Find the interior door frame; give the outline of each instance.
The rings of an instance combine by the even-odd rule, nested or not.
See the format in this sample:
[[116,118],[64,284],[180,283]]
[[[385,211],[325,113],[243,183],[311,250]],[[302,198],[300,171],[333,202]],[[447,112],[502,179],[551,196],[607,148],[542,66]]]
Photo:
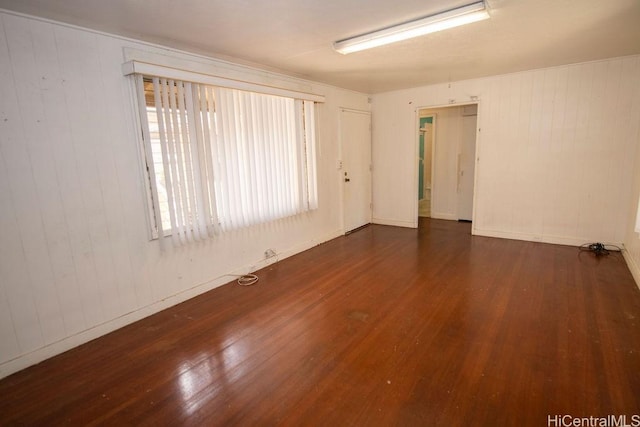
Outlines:
[[[480,167],[481,149],[481,130],[480,126],[481,108],[481,102],[479,99],[474,101],[457,103],[430,105],[417,107],[414,111],[414,151],[415,153],[413,165],[413,195],[415,196],[418,192],[419,167],[418,162],[419,157],[420,117],[420,111],[427,109],[440,109],[454,107],[462,107],[470,105],[477,105],[476,137],[475,142],[475,158],[473,199],[472,204],[472,234],[475,234],[477,196],[478,192],[478,184],[477,179]],[[434,175],[436,167],[435,163],[437,130],[436,119],[434,117],[432,157],[432,179],[431,183],[432,189],[431,195],[432,199],[431,204],[431,211],[433,211],[433,195],[436,184],[435,176]],[[418,228],[419,212],[419,201],[417,197],[413,197],[414,201],[414,228]]]
[[370,120],[369,139],[369,146],[371,154],[369,171],[370,177],[370,187],[369,189],[370,195],[369,199],[371,200],[369,211],[370,220],[373,220],[373,212],[372,208],[373,198],[373,193],[372,189],[373,185],[373,177],[371,172],[373,159],[372,152],[372,136],[371,131],[372,119],[372,115],[371,111],[354,109],[345,107],[339,107],[339,127],[338,131],[339,145],[339,158],[337,166],[340,192],[340,211],[341,215],[340,220],[342,234],[347,234],[345,216],[345,211],[346,207],[345,200],[345,189],[344,172],[345,168],[344,161],[344,142],[342,139],[342,125],[343,127],[342,113],[346,112],[358,114],[368,115]]
[[[457,165],[457,190],[456,213],[459,221],[468,221],[468,219],[463,217],[463,213],[464,209],[461,210],[460,201],[461,199],[468,200],[468,196],[463,198],[461,192],[461,188],[464,188],[461,183],[463,179],[461,174],[463,169],[462,159],[465,152],[464,147],[466,147],[464,135],[465,121],[468,117],[474,117],[474,126],[475,128],[473,133],[474,137],[473,144],[473,156],[469,159],[474,169],[473,185],[475,182],[475,169],[477,162],[476,152],[477,146],[478,127],[477,108],[475,115],[465,115],[463,110],[461,125],[463,135],[459,141]],[[473,201],[475,194],[475,187],[473,187],[471,197],[471,222],[473,218]]]
[[[420,111],[422,108],[417,110],[417,116],[418,128],[420,129],[420,119],[426,117],[432,117],[432,133],[431,156],[431,162],[430,169],[431,173],[430,181],[431,185],[430,194],[430,211],[432,210],[433,198],[433,194],[435,174],[434,161],[435,161],[436,147],[435,141],[436,141],[437,128],[436,124],[437,120],[437,113],[430,113],[424,116],[420,116]],[[417,168],[417,176],[416,181],[419,189],[419,165]],[[416,157],[419,161],[419,143],[420,131],[419,129],[418,136],[418,153]],[[419,211],[419,198],[416,206],[416,210]]]

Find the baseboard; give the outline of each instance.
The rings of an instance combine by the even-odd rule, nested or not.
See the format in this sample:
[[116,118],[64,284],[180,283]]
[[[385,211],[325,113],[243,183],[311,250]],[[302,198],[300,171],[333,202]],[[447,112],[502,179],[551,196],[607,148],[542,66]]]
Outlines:
[[453,220],[457,221],[459,219],[458,218],[457,214],[446,213],[432,212],[431,214],[431,218],[434,219]]
[[[489,230],[472,227],[472,234],[480,236],[493,237],[508,239],[554,244],[572,246],[579,246],[590,241],[573,237],[548,235],[539,235],[531,233],[505,232],[506,231]],[[621,247],[621,243],[615,242],[606,242],[620,247]]]
[[[277,254],[277,260],[281,260],[297,254],[329,241],[344,235],[344,232],[341,230],[336,230],[322,236],[303,243],[294,247],[290,249]],[[266,262],[264,266],[259,267],[258,269],[262,268],[273,263],[273,261],[269,260],[263,260]]]
[[403,227],[412,228],[417,228],[418,224],[417,225],[417,220],[413,222],[409,221],[404,221],[387,219],[377,218],[372,218],[372,224],[386,225]]
[[197,285],[156,302],[81,332],[45,346],[28,353],[23,354],[0,364],[0,379],[50,358],[142,319],[228,283],[234,280],[234,276],[246,274],[260,269],[301,252],[343,235],[339,229],[279,253],[274,257],[247,264],[237,268],[226,274]]

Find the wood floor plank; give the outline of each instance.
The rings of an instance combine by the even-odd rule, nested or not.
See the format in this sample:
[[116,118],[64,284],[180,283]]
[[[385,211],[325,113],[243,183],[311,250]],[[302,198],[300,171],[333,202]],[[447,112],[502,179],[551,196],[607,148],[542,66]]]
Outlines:
[[226,285],[114,332],[0,381],[0,425],[336,425],[533,426],[548,425],[548,416],[597,417],[640,414],[640,292],[619,252],[599,258],[571,247],[470,236],[470,224],[421,218],[419,230],[373,225],[279,262],[259,272],[260,280],[254,287]]

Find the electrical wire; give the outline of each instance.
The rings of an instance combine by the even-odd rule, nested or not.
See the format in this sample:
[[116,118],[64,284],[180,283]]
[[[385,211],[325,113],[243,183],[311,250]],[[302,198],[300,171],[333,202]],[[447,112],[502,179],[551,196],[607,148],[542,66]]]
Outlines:
[[[237,275],[238,279],[237,280],[238,285],[243,286],[249,286],[253,285],[258,282],[259,279],[257,275],[253,274],[248,274],[244,275]],[[265,259],[275,258],[276,264],[279,260],[278,255],[273,249],[267,249],[265,252]],[[273,262],[269,263],[272,264]]]
[[258,282],[259,279],[257,275],[253,274],[248,274],[246,275],[241,276],[237,279],[237,283],[242,286],[249,286],[254,284]]
[[580,246],[579,249],[582,252],[589,252],[593,253],[596,257],[602,256],[606,256],[613,252],[622,252],[622,250],[619,246],[611,244],[605,244],[598,242],[594,243],[587,243]]
[[[237,281],[238,285],[243,286],[249,286],[253,285],[259,281],[258,275],[253,274],[237,275],[231,274],[224,275],[227,276],[238,277]],[[278,255],[272,250],[268,250],[265,254],[265,258],[271,258],[275,257],[275,262],[278,262]],[[272,251],[268,254],[266,253]]]
[[249,286],[255,284],[259,279],[257,275],[253,274],[240,275],[230,274],[226,274],[222,276],[226,276],[237,277],[237,283],[242,286]]

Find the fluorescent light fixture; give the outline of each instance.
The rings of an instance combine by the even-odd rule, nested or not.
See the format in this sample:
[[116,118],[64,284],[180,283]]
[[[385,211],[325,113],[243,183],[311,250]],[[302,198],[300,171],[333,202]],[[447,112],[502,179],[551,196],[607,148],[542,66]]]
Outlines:
[[422,18],[351,38],[338,41],[334,43],[334,48],[338,53],[346,54],[380,46],[467,24],[490,18],[485,6],[484,1],[479,1],[471,4]]

